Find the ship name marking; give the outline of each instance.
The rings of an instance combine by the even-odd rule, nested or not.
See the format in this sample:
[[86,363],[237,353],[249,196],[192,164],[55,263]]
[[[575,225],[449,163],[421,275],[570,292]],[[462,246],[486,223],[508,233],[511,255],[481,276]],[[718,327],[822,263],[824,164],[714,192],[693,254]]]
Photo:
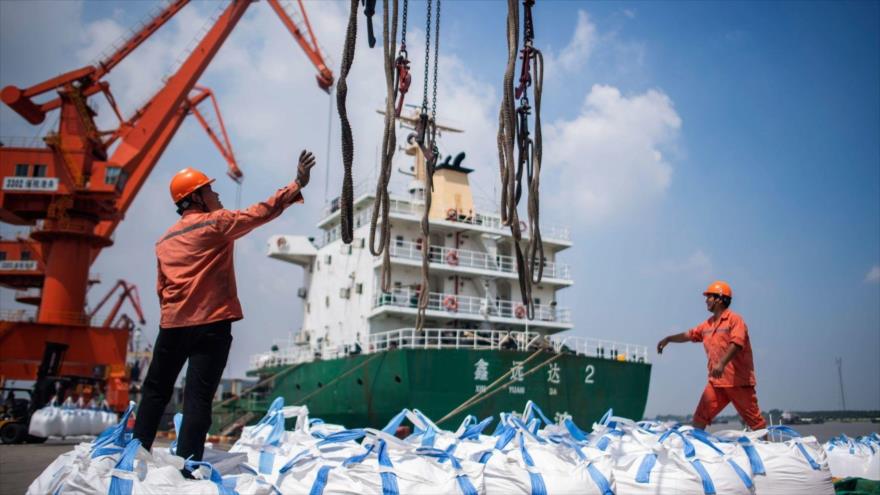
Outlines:
[[585,371],[586,375],[584,383],[589,384],[591,384],[595,383],[593,379],[593,377],[595,373],[595,369],[594,365],[590,364],[586,366]]
[[547,371],[548,375],[547,382],[554,384],[559,384],[561,380],[560,379],[560,366],[556,363],[552,363]]
[[476,364],[475,362],[474,380],[479,381],[488,381],[488,362],[481,358]]
[[510,381],[522,382],[524,379],[523,361],[513,361],[512,363],[513,365],[510,371],[511,375],[510,377]]

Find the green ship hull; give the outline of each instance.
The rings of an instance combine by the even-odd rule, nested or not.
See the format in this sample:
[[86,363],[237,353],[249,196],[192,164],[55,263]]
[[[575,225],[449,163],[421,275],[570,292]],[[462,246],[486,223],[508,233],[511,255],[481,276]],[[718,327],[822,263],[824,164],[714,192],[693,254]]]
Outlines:
[[589,425],[613,406],[615,414],[640,419],[644,412],[649,386],[651,365],[647,363],[598,358],[572,354],[540,353],[524,364],[533,352],[465,349],[399,349],[364,355],[249,371],[262,379],[275,376],[254,398],[241,400],[216,413],[214,425],[218,429],[245,414],[250,424],[259,419],[272,399],[280,395],[288,405],[308,405],[311,417],[351,427],[381,427],[403,408],[419,409],[435,422],[513,369],[500,386],[491,387],[487,398],[451,417],[439,426],[453,430],[468,413],[481,419],[502,412],[521,411],[528,400],[533,400],[552,420],[558,415],[570,415],[577,424]]

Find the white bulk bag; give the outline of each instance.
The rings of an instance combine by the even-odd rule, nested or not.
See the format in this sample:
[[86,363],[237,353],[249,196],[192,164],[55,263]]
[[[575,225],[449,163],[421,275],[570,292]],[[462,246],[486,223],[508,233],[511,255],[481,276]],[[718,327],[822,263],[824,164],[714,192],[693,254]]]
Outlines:
[[706,495],[719,494],[741,494],[745,495],[753,493],[753,484],[749,465],[745,455],[734,446],[724,448],[714,447],[708,451],[698,450],[690,440],[681,432],[672,428],[665,433],[651,446],[650,451],[641,453],[628,453],[616,459],[613,475],[616,493],[656,495],[673,493],[678,494]]
[[[787,495],[793,493],[808,493],[816,495],[831,495],[835,494],[826,455],[822,447],[813,436],[801,437],[799,433],[787,426],[774,426],[752,432],[729,430],[714,433],[718,437],[737,441],[749,456],[757,495]],[[781,442],[760,440],[769,433],[774,433],[791,438]]]
[[[271,404],[266,414],[257,424],[244,428],[241,436],[229,451],[231,453],[244,453],[247,457],[247,464],[257,472],[274,484],[277,479],[279,470],[293,458],[301,450],[317,443],[320,439],[314,437],[308,433],[308,411],[307,407],[283,406],[283,398],[278,397]],[[285,431],[285,420],[289,417],[297,417],[295,431]]]
[[352,440],[365,436],[363,430],[348,430],[332,434],[325,438],[306,448],[302,448],[287,462],[279,469],[274,485],[284,494],[299,494],[322,493],[329,483],[333,485],[330,493],[349,493],[362,495],[370,492],[357,481],[351,478],[346,469],[337,469],[345,462],[354,457],[365,453],[365,449]]
[[58,457],[31,483],[26,492],[26,495],[37,495],[54,494],[60,487],[76,467],[76,465],[89,457],[93,446],[89,443],[80,443],[72,450],[62,454]]
[[60,436],[62,429],[61,411],[54,399],[48,405],[34,412],[29,423],[29,434],[38,437],[47,438],[51,436]]
[[399,425],[401,415],[399,415],[382,430],[365,429],[368,436],[364,443],[365,454],[343,464],[351,477],[358,480],[367,487],[374,486],[381,487],[388,482],[376,473],[390,472],[394,474],[395,482],[400,493],[411,494],[427,494],[440,493],[472,495],[483,492],[483,464],[461,458],[452,454],[456,444],[450,444],[446,450],[429,447],[417,447],[392,435]]
[[[528,425],[512,415],[504,415],[503,426],[498,433],[496,445],[482,454],[480,461],[486,465],[484,476],[487,494],[512,494],[516,493],[529,495],[550,494],[612,494],[610,475],[610,458],[604,453],[593,451],[597,455],[603,457],[602,462],[598,463],[575,444],[566,439],[565,444],[552,442],[536,434],[540,421],[533,418]],[[598,468],[604,462],[604,469]]]
[[831,475],[835,478],[857,477],[880,481],[880,441],[874,440],[873,436],[860,437],[856,440],[845,435],[841,435],[830,440],[823,445],[827,457]]

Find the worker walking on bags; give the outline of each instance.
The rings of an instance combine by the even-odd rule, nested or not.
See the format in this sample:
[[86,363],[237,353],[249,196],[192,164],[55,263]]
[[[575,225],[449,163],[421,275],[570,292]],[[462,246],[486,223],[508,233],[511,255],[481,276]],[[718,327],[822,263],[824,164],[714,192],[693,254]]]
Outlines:
[[708,381],[693,417],[694,428],[704,429],[731,401],[744,422],[753,430],[765,428],[766,424],[757,402],[755,387],[756,383],[751,346],[747,326],[741,316],[729,309],[732,299],[732,291],[729,285],[721,280],[711,283],[703,294],[706,298],[707,310],[713,314],[709,319],[688,331],[663,338],[657,345],[657,352],[661,353],[669,342],[702,342],[708,358]]
[[266,200],[242,210],[225,210],[210,184],[214,181],[198,170],[186,168],[175,174],[170,185],[171,195],[181,217],[156,244],[158,263],[158,280],[157,289],[161,311],[160,330],[154,346],[153,357],[142,387],[142,399],[137,413],[133,434],[148,451],[154,440],[159,423],[184,363],[189,361],[184,391],[183,420],[178,436],[177,456],[202,461],[205,438],[211,424],[212,402],[225,367],[232,340],[231,323],[244,318],[237,295],[233,259],[234,241],[277,217],[291,204],[304,202],[300,191],[308,184],[315,157],[305,150],[300,154],[296,179]]

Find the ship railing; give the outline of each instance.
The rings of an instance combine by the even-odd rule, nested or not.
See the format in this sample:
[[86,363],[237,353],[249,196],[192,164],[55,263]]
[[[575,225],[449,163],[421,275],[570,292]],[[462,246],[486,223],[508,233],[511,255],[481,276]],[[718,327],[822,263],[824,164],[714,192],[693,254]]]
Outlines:
[[251,369],[258,369],[270,367],[284,366],[309,362],[319,359],[327,360],[344,357],[351,354],[355,346],[351,344],[335,346],[323,346],[319,348],[312,348],[308,346],[289,345],[289,341],[287,346],[278,346],[278,350],[261,353],[251,356],[250,361]]
[[377,333],[370,335],[368,352],[378,352],[397,349],[460,349],[532,351],[543,349],[559,353],[566,353],[625,362],[648,362],[648,350],[647,346],[591,338],[544,336],[539,333],[508,330],[429,328],[420,332],[411,327]]
[[[515,274],[517,273],[516,261],[514,257],[505,255],[499,255],[493,256],[488,253],[470,250],[457,249],[449,247],[432,245],[429,249],[429,258],[431,263],[452,266],[457,266]],[[422,260],[421,246],[419,243],[407,241],[396,241],[390,248],[390,255],[394,257],[412,260]],[[544,261],[543,277],[571,280],[570,267],[566,264]]]
[[[462,211],[455,214],[446,219],[447,221],[474,225],[498,231],[503,234],[509,233],[509,227],[503,224],[499,213],[489,213],[485,211]],[[391,196],[389,203],[389,208],[391,213],[415,216],[421,218],[424,208],[424,201],[407,199]],[[549,240],[571,241],[571,231],[566,227],[542,224],[540,224],[542,237]],[[375,186],[375,180],[366,180],[355,186],[354,197],[355,199],[372,194]],[[370,220],[372,212],[372,206],[360,211],[355,217],[355,228],[367,224]],[[339,210],[340,206],[339,197],[324,206],[322,218],[326,218]],[[339,238],[340,225],[326,231],[324,245]],[[522,227],[523,237],[528,238],[528,232],[524,221]]]
[[310,362],[320,359],[329,360],[362,353],[367,354],[402,349],[453,349],[534,351],[542,349],[553,352],[571,354],[623,362],[648,363],[648,346],[592,338],[576,337],[545,336],[540,333],[499,329],[476,329],[428,328],[418,332],[413,328],[402,328],[371,334],[367,342],[350,343],[337,346],[324,346],[316,349],[301,345],[288,345],[273,351],[251,356],[251,369],[258,369],[293,365]]
[[379,352],[397,349],[465,349],[488,350],[513,350],[524,351],[536,345],[541,336],[536,332],[526,332],[503,330],[470,330],[439,328],[430,328],[424,329],[420,332],[411,327],[371,334],[369,352]]
[[628,362],[648,363],[648,347],[643,345],[624,343],[606,340],[571,336],[561,337],[554,336],[549,338],[553,343],[554,349],[558,352],[573,352],[578,355]]
[[[525,320],[525,309],[522,304],[514,301],[490,298],[431,292],[429,296],[427,309],[446,312],[453,316],[457,314],[464,314],[481,315],[487,318],[491,317],[512,318]],[[388,292],[380,293],[376,296],[375,307],[390,306],[416,308],[418,304],[418,292],[408,288],[399,288]],[[540,322],[571,323],[571,313],[569,308],[559,307],[552,304],[535,304],[534,309],[534,320]]]
[[[507,233],[509,232],[509,227],[503,224],[500,216],[496,213],[490,213],[478,211],[461,211],[450,217],[446,221],[475,225]],[[389,202],[390,212],[409,215],[422,216],[424,204],[420,202],[392,197]],[[570,229],[564,227],[541,224],[541,233],[543,238],[567,241],[571,241]],[[523,237],[528,237],[527,229],[523,228]]]

